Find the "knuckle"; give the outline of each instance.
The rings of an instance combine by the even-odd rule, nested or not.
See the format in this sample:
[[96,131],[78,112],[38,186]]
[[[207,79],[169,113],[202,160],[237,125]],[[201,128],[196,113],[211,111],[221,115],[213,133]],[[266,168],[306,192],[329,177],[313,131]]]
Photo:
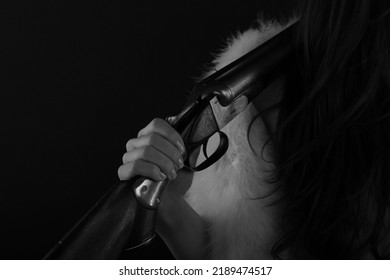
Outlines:
[[128,151],[132,149],[133,147],[133,139],[129,139],[126,143],[126,150]]
[[151,122],[152,125],[155,125],[159,123],[160,122],[160,118],[154,118]]
[[125,163],[126,163],[127,157],[127,153],[124,153],[122,157],[122,162]]
[[152,154],[152,150],[151,146],[144,146],[141,151],[141,157],[144,158],[150,158]]
[[152,128],[154,129],[161,126],[163,121],[161,118],[154,118],[151,122],[151,124],[150,122]]
[[146,141],[147,145],[155,145],[157,141],[157,137],[158,137],[155,133],[151,133],[147,138]]
[[156,118],[152,120],[149,125],[150,126],[152,130],[156,129],[157,125],[158,127],[157,119]]

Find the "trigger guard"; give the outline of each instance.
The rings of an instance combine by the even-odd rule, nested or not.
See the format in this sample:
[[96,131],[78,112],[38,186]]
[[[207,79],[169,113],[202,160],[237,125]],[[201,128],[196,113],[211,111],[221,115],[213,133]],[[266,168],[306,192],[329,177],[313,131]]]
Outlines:
[[206,169],[220,159],[226,152],[228,148],[228,137],[223,132],[219,131],[218,130],[219,137],[220,135],[220,140],[219,145],[216,151],[203,162],[197,166],[193,168],[192,167],[190,168],[194,171],[200,171]]

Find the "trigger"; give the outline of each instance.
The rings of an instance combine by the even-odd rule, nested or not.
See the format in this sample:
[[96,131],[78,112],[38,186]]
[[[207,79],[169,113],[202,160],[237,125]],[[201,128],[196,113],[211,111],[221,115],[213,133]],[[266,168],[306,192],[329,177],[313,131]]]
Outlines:
[[203,144],[203,146],[202,144],[203,148],[202,151],[203,149],[203,154],[206,159],[207,159],[209,158],[207,154],[207,146],[209,138],[207,139],[206,140]]

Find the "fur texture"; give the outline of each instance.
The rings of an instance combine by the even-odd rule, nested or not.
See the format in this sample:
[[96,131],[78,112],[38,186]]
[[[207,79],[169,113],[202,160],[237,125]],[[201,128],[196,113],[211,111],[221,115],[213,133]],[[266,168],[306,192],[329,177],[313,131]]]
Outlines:
[[[214,259],[271,259],[271,248],[280,236],[279,216],[282,211],[283,206],[279,204],[271,206],[272,202],[279,197],[280,193],[275,191],[277,187],[266,182],[273,168],[272,161],[272,146],[267,145],[262,155],[262,149],[268,136],[263,120],[257,117],[249,131],[249,125],[257,113],[256,108],[250,104],[239,116],[226,126],[223,130],[229,137],[229,147],[227,153],[214,165],[203,171],[195,173],[193,183],[191,187],[186,194],[186,199],[196,212],[205,219],[208,224],[208,232],[210,239],[207,250]],[[261,44],[288,26],[289,24],[283,26],[274,22],[263,23],[259,22],[258,28],[252,28],[244,32],[240,32],[228,40],[220,54],[216,55],[213,65],[210,69],[218,70]],[[214,145],[218,145],[218,136],[210,140],[208,149],[212,150]],[[254,150],[249,146],[248,135],[251,143]],[[202,161],[204,156],[200,155],[198,160]]]

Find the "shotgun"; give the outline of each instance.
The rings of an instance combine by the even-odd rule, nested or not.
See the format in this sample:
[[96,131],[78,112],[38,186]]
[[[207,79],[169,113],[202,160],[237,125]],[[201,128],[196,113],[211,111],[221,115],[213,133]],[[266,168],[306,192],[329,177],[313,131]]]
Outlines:
[[[220,130],[238,115],[276,79],[287,72],[291,65],[295,55],[293,40],[297,24],[295,23],[260,46],[196,84],[182,111],[178,115],[166,118],[167,122],[180,133],[186,146],[187,156],[185,160],[185,167],[194,172],[205,169],[221,158],[228,148],[228,137]],[[161,195],[169,180],[158,182],[139,176],[127,181],[122,181],[113,186],[88,212],[47,254],[43,259],[116,259],[123,250],[130,250],[149,243],[155,235],[155,220]],[[216,133],[220,134],[220,144],[212,155],[205,155],[205,161],[195,166],[194,154],[202,147],[205,154],[208,138]]]

